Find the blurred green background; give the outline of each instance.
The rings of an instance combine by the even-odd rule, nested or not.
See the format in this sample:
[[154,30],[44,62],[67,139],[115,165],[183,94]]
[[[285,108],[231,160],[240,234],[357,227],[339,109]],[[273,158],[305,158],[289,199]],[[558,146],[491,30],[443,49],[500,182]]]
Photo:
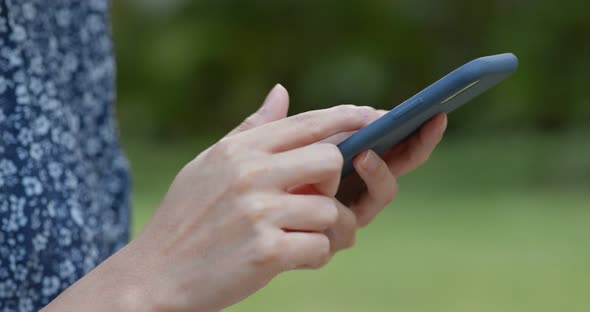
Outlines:
[[586,96],[590,74],[590,2],[537,0],[431,1],[417,0],[309,1],[177,0],[114,0],[114,22],[119,74],[118,116],[124,145],[132,164],[134,176],[134,233],[138,233],[152,214],[174,176],[183,165],[258,108],[269,89],[279,81],[289,89],[292,99],[291,114],[349,102],[389,109],[467,61],[483,55],[512,52],[520,57],[521,68],[510,80],[451,115],[448,135],[427,165],[400,181],[400,195],[373,225],[359,232],[357,247],[336,257],[328,267],[318,272],[292,272],[278,278],[270,286],[229,311],[588,311],[590,302],[590,97]]

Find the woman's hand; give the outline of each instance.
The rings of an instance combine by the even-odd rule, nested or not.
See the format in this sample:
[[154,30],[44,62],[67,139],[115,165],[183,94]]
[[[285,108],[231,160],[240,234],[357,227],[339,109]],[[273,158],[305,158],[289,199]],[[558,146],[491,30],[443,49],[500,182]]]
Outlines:
[[[428,160],[434,149],[441,140],[446,129],[447,123],[447,115],[439,114],[421,128],[418,132],[391,150],[384,154],[383,159],[370,150],[356,157],[354,164],[357,173],[353,174],[342,181],[336,198],[339,209],[338,221],[325,232],[330,240],[331,254],[353,246],[357,229],[368,225],[396,196],[398,187],[396,179],[416,169]],[[252,115],[232,133],[238,133],[287,116],[289,101],[288,92],[279,84],[271,93],[260,111]],[[324,143],[338,144],[356,132],[352,132],[340,133],[322,141]],[[308,185],[295,188],[290,191],[300,194],[313,194],[317,192],[313,187]],[[363,127],[387,113],[387,111],[378,111],[378,114],[372,114]]]
[[[51,306],[56,307],[62,302],[91,293],[100,294],[97,304],[85,303],[85,309],[93,308],[102,309],[110,303],[112,309],[135,307],[144,311],[216,311],[239,301],[264,286],[280,272],[301,268],[319,268],[327,262],[331,255],[330,241],[325,232],[337,222],[342,208],[335,198],[338,189],[343,161],[341,154],[334,144],[318,142],[337,134],[357,130],[378,116],[378,112],[372,109],[348,105],[310,112],[287,118],[274,118],[271,102],[284,99],[281,95],[284,89],[277,88],[255,118],[280,119],[248,130],[248,124],[254,117],[185,166],[176,177],[162,203],[142,233],[131,243],[70,289]],[[313,195],[292,194],[289,190],[300,185],[310,185],[318,192]]]
[[[381,113],[373,109],[346,105],[285,118],[288,105],[288,97],[285,89],[278,85],[269,96],[262,108],[226,137],[193,160],[180,171],[155,215],[139,236],[127,246],[70,288],[50,305],[47,310],[63,310],[176,311],[217,311],[241,300],[264,286],[280,272],[302,268],[318,268],[324,265],[336,251],[351,246],[357,226],[366,224],[394,196],[395,179],[388,165],[405,170],[412,169],[414,158],[396,163],[394,155],[409,155],[400,148],[387,163],[377,157],[365,159],[362,154],[354,163],[362,178],[351,178],[344,187],[360,190],[351,201],[337,198],[343,158],[334,144],[338,134],[354,132],[379,117]],[[420,145],[426,151],[434,146],[438,138],[406,148],[413,151]]]
[[[148,248],[155,255],[146,269],[154,278],[145,282],[157,288],[157,303],[171,303],[167,308],[176,311],[208,311],[217,310],[239,301],[267,284],[273,277],[282,272],[299,268],[318,268],[324,265],[330,257],[330,242],[324,232],[338,222],[340,206],[335,197],[339,184],[343,159],[336,146],[328,143],[312,144],[336,134],[360,128],[378,113],[370,109],[351,106],[341,106],[330,109],[306,113],[270,123],[253,129],[228,136],[200,155],[179,173],[159,209],[140,237],[133,244],[142,249]],[[290,194],[289,189],[299,185],[311,185],[319,192],[315,195]]]
[[[356,173],[344,179],[341,183],[337,196],[338,201],[348,207],[354,215],[353,217],[343,215],[335,225],[331,227],[327,233],[331,240],[333,253],[351,246],[354,242],[354,234],[358,228],[365,227],[387,206],[392,202],[396,195],[398,189],[397,178],[402,176],[414,170],[427,161],[436,146],[441,140],[447,125],[447,117],[442,114],[435,117],[421,128],[418,132],[380,157],[372,151],[364,152],[355,158],[354,163]],[[335,137],[328,140],[337,143],[343,137]]]

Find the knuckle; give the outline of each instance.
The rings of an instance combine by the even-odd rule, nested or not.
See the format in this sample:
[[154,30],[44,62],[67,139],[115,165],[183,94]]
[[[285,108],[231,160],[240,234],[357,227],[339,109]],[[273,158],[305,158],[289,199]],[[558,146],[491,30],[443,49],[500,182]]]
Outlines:
[[316,256],[313,262],[308,266],[312,269],[320,269],[324,267],[324,266],[328,264],[332,257],[332,253],[329,239],[326,237],[322,245],[318,248]]
[[392,188],[391,190],[387,190],[389,191],[384,194],[383,203],[382,207],[383,206],[384,207],[388,205],[394,200],[396,193]]
[[368,113],[376,113],[378,114],[379,112],[380,111],[370,106],[364,105],[363,106],[359,106],[359,110],[360,109]]
[[294,116],[293,118],[296,124],[299,124],[305,133],[309,136],[312,141],[318,141],[322,139],[323,129],[321,124],[317,120],[317,118],[313,118],[316,112],[307,112]]
[[344,163],[344,159],[342,154],[337,146],[333,144],[327,143],[319,143],[319,148],[321,152],[327,159],[327,165],[328,165],[327,169],[331,172],[340,172],[342,169]]
[[380,157],[382,156],[377,155],[376,161],[378,162],[377,165],[376,169],[373,174],[375,176],[379,179],[387,181],[389,180],[390,176],[392,176],[392,172],[390,171],[388,166],[386,162]]
[[354,247],[356,243],[356,233],[354,230],[351,235],[344,245],[343,248],[345,249],[349,249]]
[[311,119],[313,112],[305,112],[289,117],[296,123],[305,123],[309,121]]
[[364,117],[366,114],[366,110],[363,109],[357,106],[350,104],[345,104],[337,106],[333,109],[335,109],[337,113],[342,115],[343,116],[347,119],[354,119],[352,120],[361,119],[358,117]]
[[394,179],[393,185],[391,187],[387,197],[387,204],[391,203],[394,199],[398,193],[399,189],[399,183],[398,185],[397,180]]
[[308,120],[306,123],[305,127],[305,131],[307,131],[307,133],[311,141],[315,142],[319,141],[323,139],[323,132],[324,132],[322,128],[318,123],[314,121]]
[[282,260],[281,243],[279,239],[273,237],[269,237],[266,235],[262,235],[260,242],[258,246],[255,251],[254,264],[259,266],[266,267],[270,265],[276,264]]
[[219,160],[226,160],[231,159],[235,156],[238,149],[237,146],[237,142],[231,137],[226,137],[221,140],[212,147],[211,152],[212,155]]
[[322,215],[322,223],[324,223],[328,226],[330,226],[338,222],[339,217],[339,213],[338,208],[333,199],[326,198],[326,203],[321,207]]
[[250,189],[259,183],[268,173],[268,168],[260,165],[247,164],[243,164],[235,169],[237,173],[235,178],[234,183],[239,192],[240,191]]
[[241,218],[245,221],[250,224],[257,224],[261,222],[267,215],[270,205],[267,200],[256,197],[251,197],[245,200],[243,207],[244,207],[242,211]]
[[337,231],[338,234],[333,236],[331,243],[331,252],[334,253],[351,248],[355,245],[356,241],[356,223],[354,227],[342,228]]
[[357,113],[359,114],[363,117],[368,119],[367,121],[375,119],[379,117],[380,115],[379,111],[372,107],[366,106],[360,106],[362,107],[358,107],[359,112]]
[[364,228],[370,224],[375,217],[378,212],[373,212],[371,211],[373,207],[364,207],[356,216],[356,227],[359,228]]
[[342,113],[348,113],[352,115],[353,112],[358,109],[358,107],[352,104],[343,104],[335,107],[335,109]]
[[398,186],[397,182],[394,177],[393,179],[392,177],[392,182],[388,184],[380,196],[381,200],[381,204],[378,208],[382,209],[384,208],[392,202],[395,198],[398,192]]
[[238,167],[237,171],[238,171],[234,180],[234,184],[237,191],[243,191],[251,188],[256,184],[255,179],[253,174],[249,171],[244,169],[239,169]]
[[342,154],[340,150],[336,145],[332,144],[328,144],[328,148],[329,154],[333,159],[332,159],[336,170],[341,170],[344,163],[344,159]]

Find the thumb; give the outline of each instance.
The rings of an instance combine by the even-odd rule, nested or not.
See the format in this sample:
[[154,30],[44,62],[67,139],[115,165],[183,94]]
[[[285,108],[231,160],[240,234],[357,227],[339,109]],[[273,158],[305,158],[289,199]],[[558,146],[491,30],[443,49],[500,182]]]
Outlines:
[[289,102],[289,96],[288,92],[281,84],[277,84],[269,93],[259,110],[247,118],[236,128],[227,135],[230,136],[259,126],[270,122],[285,118],[287,117]]

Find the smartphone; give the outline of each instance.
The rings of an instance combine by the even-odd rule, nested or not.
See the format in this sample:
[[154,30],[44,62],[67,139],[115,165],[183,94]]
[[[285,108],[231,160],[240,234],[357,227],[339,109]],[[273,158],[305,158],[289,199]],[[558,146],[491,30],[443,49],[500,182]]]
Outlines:
[[491,56],[483,57],[472,61],[462,66],[401,104],[377,120],[363,128],[337,146],[345,159],[342,174],[343,178],[354,173],[353,158],[362,152],[370,149],[381,155],[397,145],[416,131],[425,123],[439,113],[449,113],[491,88],[510,76],[518,68],[518,58],[513,54],[507,53]]

